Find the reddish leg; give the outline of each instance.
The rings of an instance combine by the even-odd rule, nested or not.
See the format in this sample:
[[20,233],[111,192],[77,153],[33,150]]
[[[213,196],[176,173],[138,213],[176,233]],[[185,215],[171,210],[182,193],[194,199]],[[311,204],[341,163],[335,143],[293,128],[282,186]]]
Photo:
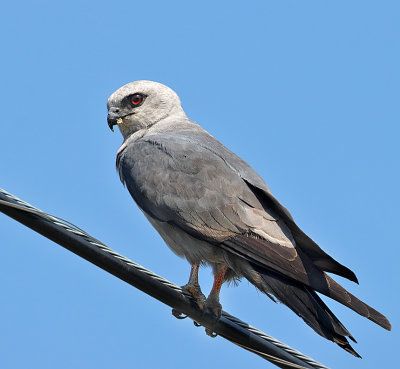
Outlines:
[[[198,274],[200,263],[191,264],[191,268],[189,280],[187,284],[181,287],[183,289],[189,292],[192,296],[200,308],[203,309],[206,298],[202,292],[200,286],[198,282]],[[181,319],[187,317],[174,309],[173,308],[172,313],[176,318]]]
[[205,308],[212,314],[219,318],[221,314],[222,307],[219,301],[219,296],[222,285],[224,281],[226,272],[228,268],[226,265],[219,265],[214,275],[214,280],[212,288],[210,293],[206,300],[205,304]]
[[200,263],[194,263],[196,264],[191,264],[191,268],[190,275],[188,283],[184,286],[181,287],[185,289],[188,291],[193,294],[198,286],[199,289],[200,287],[198,281],[198,274]]
[[[226,272],[228,268],[226,265],[218,265],[218,266],[214,274],[214,280],[212,288],[209,295],[206,300],[204,306],[204,310],[206,311],[215,317],[215,323],[218,321],[221,315],[222,307],[219,301],[219,296],[222,285],[224,281]],[[205,331],[207,335],[212,337],[216,337],[216,335],[211,328],[206,327]]]
[[181,287],[184,289],[191,293],[191,294],[196,301],[200,308],[204,308],[203,307],[205,301],[205,297],[201,290],[200,286],[198,282],[198,273],[200,265],[200,263],[196,263],[191,265],[191,270],[189,280],[187,284]]

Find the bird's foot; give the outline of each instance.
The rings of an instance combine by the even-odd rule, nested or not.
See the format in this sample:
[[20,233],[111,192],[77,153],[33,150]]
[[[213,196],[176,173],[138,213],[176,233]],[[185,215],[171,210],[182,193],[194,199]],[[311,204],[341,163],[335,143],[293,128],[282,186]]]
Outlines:
[[[203,310],[206,299],[205,295],[202,292],[199,284],[197,283],[189,283],[181,287],[182,289],[190,293],[198,307]],[[180,312],[175,309],[172,309],[172,315],[178,319],[184,319],[188,316]]]
[[[211,315],[212,320],[210,328],[206,326],[205,330],[206,334],[211,337],[215,337],[218,335],[214,332],[213,328],[217,323],[221,316],[222,308],[217,295],[210,294],[207,299],[201,290],[199,284],[195,283],[189,283],[181,287],[184,290],[188,291],[192,296],[197,305],[203,312],[203,314],[207,314],[210,318]],[[177,319],[185,319],[187,316],[173,308],[172,313]],[[194,320],[194,325],[198,327],[201,325]]]
[[216,337],[217,335],[213,330],[212,328],[216,325],[219,320],[221,316],[222,308],[221,304],[219,302],[218,298],[214,298],[216,297],[212,295],[210,295],[206,300],[204,304],[203,314],[207,314],[211,316],[213,320],[211,328],[206,327],[205,330],[206,334],[210,336],[211,337]]
[[204,308],[204,304],[206,300],[205,296],[202,292],[199,284],[197,283],[189,283],[181,287],[183,289],[189,292],[192,296],[199,308],[202,309]]

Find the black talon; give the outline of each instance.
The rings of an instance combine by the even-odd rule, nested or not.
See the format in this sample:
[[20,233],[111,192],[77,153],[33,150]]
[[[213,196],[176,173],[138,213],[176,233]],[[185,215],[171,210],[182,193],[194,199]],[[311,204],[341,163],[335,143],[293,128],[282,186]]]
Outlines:
[[180,312],[175,309],[172,309],[172,314],[175,318],[179,319],[183,319],[187,318],[187,315],[184,314]]

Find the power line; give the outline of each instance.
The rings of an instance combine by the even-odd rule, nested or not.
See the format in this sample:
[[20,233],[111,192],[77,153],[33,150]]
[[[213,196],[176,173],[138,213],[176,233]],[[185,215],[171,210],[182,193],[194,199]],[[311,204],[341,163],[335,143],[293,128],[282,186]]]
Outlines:
[[329,369],[303,354],[235,317],[223,311],[220,319],[216,322],[213,316],[203,312],[197,305],[189,293],[183,290],[178,286],[118,253],[103,243],[69,222],[44,212],[21,200],[4,190],[0,188],[0,211],[85,259],[133,286],[175,309],[193,320],[196,324],[210,328],[217,334],[235,344],[266,359],[281,368],[288,369],[294,368],[303,369]]

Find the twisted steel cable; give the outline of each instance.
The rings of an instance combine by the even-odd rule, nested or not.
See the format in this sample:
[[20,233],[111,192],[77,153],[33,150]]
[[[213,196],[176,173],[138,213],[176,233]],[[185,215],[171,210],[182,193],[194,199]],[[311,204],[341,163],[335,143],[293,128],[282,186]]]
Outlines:
[[211,328],[217,334],[242,348],[254,353],[271,362],[281,368],[287,369],[291,368],[304,369],[328,369],[327,367],[263,332],[224,311],[216,323],[213,317],[201,311],[189,293],[178,286],[118,253],[80,228],[67,221],[44,212],[38,209],[0,188],[0,211],[25,225],[112,274],[173,308],[186,316],[190,317],[196,324]]

